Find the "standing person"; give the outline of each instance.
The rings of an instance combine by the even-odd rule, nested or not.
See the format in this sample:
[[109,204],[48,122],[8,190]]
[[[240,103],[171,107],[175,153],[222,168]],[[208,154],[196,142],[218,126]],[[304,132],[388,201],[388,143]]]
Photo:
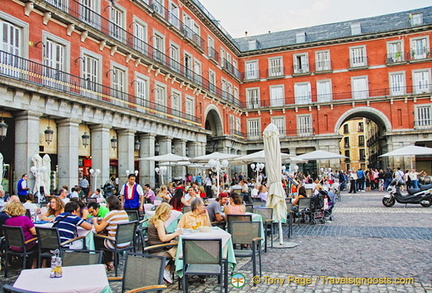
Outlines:
[[362,169],[358,169],[356,173],[357,175],[357,190],[362,191],[360,192],[365,192],[364,186],[365,184],[365,173]]
[[350,188],[349,193],[356,193],[357,176],[356,172],[354,171],[349,170],[349,174],[348,175],[350,182]]
[[90,186],[89,181],[88,181],[86,176],[85,176],[81,179],[80,184],[80,186],[84,194],[84,197],[88,197],[89,195],[89,189],[90,191],[89,186]]
[[387,168],[386,172],[384,174],[384,190],[387,191],[387,189],[390,184],[392,180],[393,176],[392,172],[390,168]]
[[28,193],[30,189],[27,185],[28,176],[27,174],[23,174],[21,179],[18,181],[17,186],[17,193],[20,199],[21,203],[25,203],[27,201],[28,197]]
[[205,179],[205,191],[207,195],[208,198],[212,198],[213,196],[213,192],[212,188],[213,182],[211,176],[211,172],[209,172]]
[[122,206],[123,204],[124,209],[131,210],[137,210],[141,212],[143,211],[144,198],[144,193],[142,188],[139,184],[135,182],[136,178],[135,174],[128,174],[128,182],[124,184],[120,192],[121,200]]
[[418,181],[418,176],[424,175],[424,171],[418,172],[415,171],[417,170],[413,168],[408,174],[409,179],[410,177],[412,187],[416,189],[419,188]]

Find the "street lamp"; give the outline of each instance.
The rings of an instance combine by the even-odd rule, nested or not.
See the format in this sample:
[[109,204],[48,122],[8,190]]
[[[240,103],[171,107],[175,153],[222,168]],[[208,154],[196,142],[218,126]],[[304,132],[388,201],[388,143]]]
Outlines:
[[256,164],[251,164],[250,166],[252,170],[252,171],[256,172],[256,177],[257,183],[261,183],[261,179],[259,177],[259,172],[260,172],[264,169],[265,165],[264,163],[258,163],[255,165]]
[[165,184],[163,182],[163,174],[164,176],[167,172],[167,167],[165,166],[159,166],[161,167],[156,167],[155,170],[156,173],[161,176],[161,185]]
[[220,171],[225,172],[228,166],[228,162],[227,160],[223,160],[221,161],[218,159],[210,159],[208,163],[212,171],[217,173],[217,198],[219,194],[220,184],[219,182],[220,178]]
[[117,149],[117,145],[118,141],[116,137],[114,135],[111,140],[110,139],[112,149],[114,150]]
[[3,141],[7,134],[8,125],[4,122],[3,117],[0,122],[0,139]]
[[86,148],[89,144],[90,135],[88,134],[86,133],[88,132],[83,132],[85,133],[81,136],[82,140],[82,145]]

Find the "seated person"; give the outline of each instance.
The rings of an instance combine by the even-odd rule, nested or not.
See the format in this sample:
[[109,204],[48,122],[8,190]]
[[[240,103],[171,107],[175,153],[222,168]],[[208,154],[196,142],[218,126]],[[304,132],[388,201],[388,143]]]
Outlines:
[[298,195],[296,195],[292,201],[292,206],[293,204],[292,210],[296,212],[298,211],[298,203],[300,198],[306,198],[307,196],[306,188],[304,186],[300,186],[298,189]]
[[65,205],[63,201],[58,197],[52,197],[48,205],[48,209],[46,213],[40,216],[40,220],[46,221],[53,222],[57,216],[64,212],[64,207]]
[[[10,202],[7,202],[3,209],[0,213],[0,237],[4,235],[2,227],[5,223],[6,220],[10,218],[10,216],[8,212],[8,207],[11,205],[9,204],[13,201],[8,201]],[[3,240],[2,243],[3,245]]]
[[84,203],[80,198],[71,198],[71,202],[72,201],[76,202],[79,206],[80,210],[80,214],[79,215],[82,219],[86,220],[87,219],[89,214],[87,206]]
[[251,191],[251,196],[252,198],[256,198],[258,197],[259,189],[260,185],[257,184],[256,183]]
[[198,225],[199,226],[211,226],[211,223],[206,209],[203,201],[201,198],[197,197],[192,200],[191,205],[191,211],[184,214],[181,218],[178,224],[178,227],[185,229],[190,229]]
[[105,200],[105,199],[101,193],[101,191],[98,187],[93,194],[92,193],[91,198],[95,198],[97,201],[98,202],[104,202]]
[[238,193],[232,192],[230,198],[230,204],[225,206],[224,211],[225,215],[230,214],[245,214],[246,208],[242,201],[241,197],[237,194]]
[[[65,212],[56,217],[54,222],[53,227],[58,227],[59,232],[60,236],[60,242],[64,242],[74,238],[78,236],[77,231],[77,226],[80,226],[88,230],[92,229],[92,225],[81,218],[80,205],[76,202],[72,200],[66,204],[65,208]],[[83,243],[82,239],[77,241],[76,241],[64,246],[72,249],[83,249]]]
[[195,197],[190,197],[189,200],[186,200],[184,194],[184,188],[182,187],[177,187],[175,191],[174,196],[170,199],[169,203],[173,208],[174,210],[181,211],[184,206],[190,206],[192,201]]
[[88,204],[88,214],[89,212],[88,218],[93,217],[91,216],[98,218],[104,218],[105,216],[109,211],[108,207],[102,206],[98,203],[92,202]]
[[[171,213],[172,207],[168,203],[162,202],[157,208],[154,215],[150,218],[149,222],[148,233],[147,231],[148,239],[148,245],[150,246],[162,244],[171,242],[178,236],[182,234],[182,229],[178,229],[178,231],[174,233],[168,234],[165,227],[165,223],[169,218]],[[151,250],[150,253],[168,258],[175,258],[177,248],[176,246],[172,247],[168,246]],[[164,276],[164,280],[168,283],[173,283],[170,271],[172,265],[168,264],[165,268]]]
[[160,189],[156,196],[156,200],[158,200],[158,199],[162,201],[169,202],[169,201],[171,198],[172,197],[167,188],[167,186],[163,185],[159,187],[161,188]]
[[267,188],[264,184],[260,186],[257,198],[259,198],[262,200],[260,201],[266,202],[268,194]]
[[228,193],[220,193],[216,200],[210,202],[206,208],[207,211],[211,222],[222,222],[225,220],[223,214],[222,216],[221,207],[225,206],[229,200]]

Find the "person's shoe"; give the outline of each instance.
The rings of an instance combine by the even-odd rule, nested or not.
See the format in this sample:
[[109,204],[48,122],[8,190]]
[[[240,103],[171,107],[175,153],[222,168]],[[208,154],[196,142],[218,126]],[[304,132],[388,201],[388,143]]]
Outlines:
[[172,273],[168,270],[164,270],[164,275],[163,277],[164,281],[170,284],[174,283],[173,282],[171,274]]

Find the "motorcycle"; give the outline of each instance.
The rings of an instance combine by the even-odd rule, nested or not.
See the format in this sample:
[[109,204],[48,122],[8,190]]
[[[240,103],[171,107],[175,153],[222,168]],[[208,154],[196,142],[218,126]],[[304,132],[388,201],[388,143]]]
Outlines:
[[401,194],[401,186],[405,184],[402,181],[394,179],[390,184],[387,190],[388,194],[385,195],[382,200],[383,205],[387,207],[392,207],[396,202],[403,204],[420,204],[424,207],[430,207],[432,204],[432,184],[423,185],[419,185],[419,188],[411,189],[408,190],[408,194]]

